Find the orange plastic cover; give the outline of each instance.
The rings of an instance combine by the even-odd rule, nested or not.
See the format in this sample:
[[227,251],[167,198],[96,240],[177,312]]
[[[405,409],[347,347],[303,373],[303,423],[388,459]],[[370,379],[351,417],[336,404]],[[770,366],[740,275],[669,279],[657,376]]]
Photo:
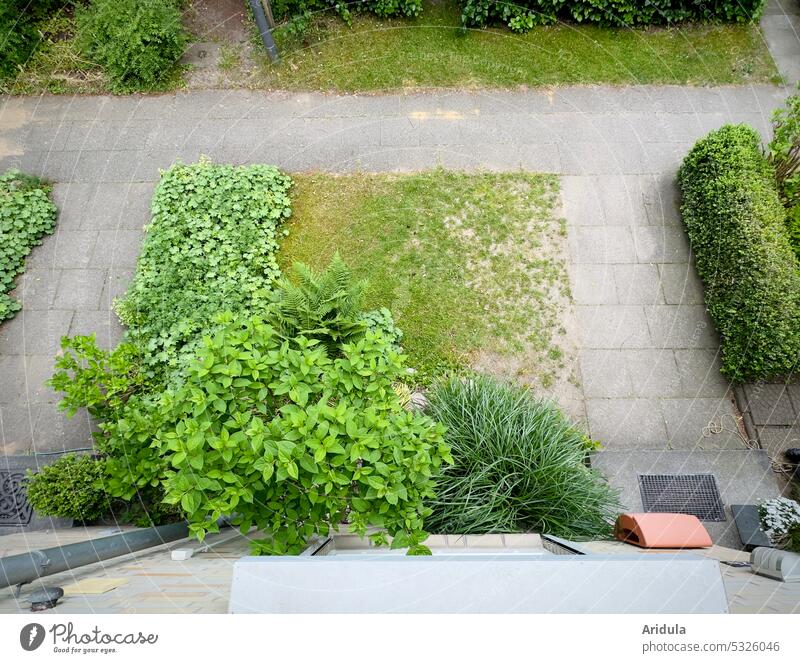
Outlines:
[[615,537],[622,541],[646,548],[702,548],[712,546],[712,541],[707,531],[698,518],[692,515],[669,513],[628,513],[619,515],[615,525]]

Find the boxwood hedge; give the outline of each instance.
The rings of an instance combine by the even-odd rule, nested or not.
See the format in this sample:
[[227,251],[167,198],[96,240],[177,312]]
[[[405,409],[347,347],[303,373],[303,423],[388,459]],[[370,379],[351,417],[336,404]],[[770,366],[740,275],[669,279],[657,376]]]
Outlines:
[[722,372],[734,381],[780,377],[793,373],[800,363],[800,264],[792,251],[785,223],[785,209],[781,203],[772,169],[762,152],[759,137],[755,130],[745,125],[728,125],[699,140],[685,159],[679,172],[682,201],[681,212],[695,256],[698,273],[704,282],[706,304],[722,339]]

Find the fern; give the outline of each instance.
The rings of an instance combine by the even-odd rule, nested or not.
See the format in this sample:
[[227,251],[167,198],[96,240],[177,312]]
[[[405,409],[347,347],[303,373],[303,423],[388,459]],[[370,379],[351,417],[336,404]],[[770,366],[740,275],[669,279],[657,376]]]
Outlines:
[[321,341],[336,355],[338,346],[362,334],[368,325],[361,319],[364,294],[367,282],[355,280],[350,270],[337,252],[328,267],[319,274],[303,263],[294,263],[293,268],[296,277],[294,282],[284,278],[279,281],[273,296],[273,317],[277,328],[284,337],[289,338],[301,335]]

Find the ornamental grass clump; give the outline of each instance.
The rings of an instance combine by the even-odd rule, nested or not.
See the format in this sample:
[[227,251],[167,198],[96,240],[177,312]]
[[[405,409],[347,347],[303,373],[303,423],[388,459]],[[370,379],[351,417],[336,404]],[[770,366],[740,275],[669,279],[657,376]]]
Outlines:
[[565,418],[555,405],[533,398],[526,388],[480,376],[469,379],[452,379],[435,388],[430,395],[430,415],[446,427],[445,441],[450,446],[453,464],[442,471],[436,490],[437,497],[430,505],[434,512],[426,519],[426,529],[433,533],[489,533],[531,531],[568,537],[591,538],[608,536],[612,530],[610,524],[620,509],[616,493],[603,477],[586,465],[587,454],[593,447],[592,441]]

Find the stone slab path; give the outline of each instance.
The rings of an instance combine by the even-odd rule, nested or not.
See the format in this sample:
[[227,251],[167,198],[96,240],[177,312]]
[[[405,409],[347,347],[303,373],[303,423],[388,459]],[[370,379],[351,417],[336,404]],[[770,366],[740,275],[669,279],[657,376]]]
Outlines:
[[771,111],[782,102],[783,90],[770,86],[719,88],[649,87],[618,88],[578,87],[532,92],[452,93],[370,96],[211,91],[148,97],[45,97],[3,99],[0,108],[0,169],[15,167],[51,179],[60,214],[57,232],[32,253],[16,294],[24,301],[21,314],[0,326],[0,431],[5,454],[80,447],[89,443],[90,424],[85,414],[68,421],[55,409],[55,396],[45,385],[61,335],[96,332],[103,346],[114,343],[122,332],[110,307],[114,297],[124,292],[139,252],[149,201],[160,170],[178,160],[193,161],[204,154],[215,160],[234,163],[270,162],[290,171],[316,169],[336,172],[412,170],[435,167],[508,171],[521,169],[561,173],[563,206],[568,223],[572,279],[579,326],[585,415],[591,434],[615,449],[719,449],[742,448],[734,428],[709,436],[708,423],[733,414],[730,390],[718,374],[718,342],[703,305],[701,289],[677,212],[674,174],[683,156],[697,138],[727,122],[748,122],[766,134]]

